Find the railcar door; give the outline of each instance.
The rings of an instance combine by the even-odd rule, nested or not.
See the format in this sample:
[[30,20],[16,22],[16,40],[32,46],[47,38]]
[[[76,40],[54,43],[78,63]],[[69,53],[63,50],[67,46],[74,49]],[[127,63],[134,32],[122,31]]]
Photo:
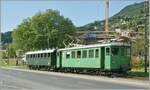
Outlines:
[[101,49],[101,68],[104,69],[104,65],[105,55],[105,48],[103,46]]
[[110,47],[105,47],[105,56],[104,60],[105,58],[104,63],[104,69],[110,70],[111,66],[110,68],[110,51],[111,51]]
[[59,54],[59,60],[60,64],[59,62],[60,65],[60,69],[62,66],[62,51],[60,51]]

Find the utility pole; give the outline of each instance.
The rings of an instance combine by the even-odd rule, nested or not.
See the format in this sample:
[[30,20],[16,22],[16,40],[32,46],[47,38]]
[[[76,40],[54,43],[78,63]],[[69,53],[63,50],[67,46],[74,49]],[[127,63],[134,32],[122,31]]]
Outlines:
[[109,22],[108,24],[109,20],[108,22],[109,14],[109,0],[105,0],[105,32],[108,33],[109,29]]
[[145,0],[144,6],[145,10],[145,72],[147,72],[147,67],[148,53],[148,46],[149,48],[148,43],[148,37],[147,39],[148,35],[148,27],[149,17],[148,13],[149,15],[149,0]]

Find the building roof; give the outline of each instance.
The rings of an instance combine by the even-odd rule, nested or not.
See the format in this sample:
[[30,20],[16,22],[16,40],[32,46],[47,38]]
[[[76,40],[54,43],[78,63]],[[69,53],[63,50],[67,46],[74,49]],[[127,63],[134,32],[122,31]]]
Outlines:
[[96,34],[84,34],[78,37],[82,38],[96,38]]

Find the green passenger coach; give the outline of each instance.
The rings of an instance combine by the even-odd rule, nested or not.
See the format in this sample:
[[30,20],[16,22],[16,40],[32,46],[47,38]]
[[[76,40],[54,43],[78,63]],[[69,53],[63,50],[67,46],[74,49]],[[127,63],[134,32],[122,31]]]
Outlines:
[[130,67],[131,57],[131,51],[130,46],[129,44],[121,43],[110,43],[108,44],[103,44],[91,45],[87,45],[79,47],[75,47],[69,48],[59,49],[57,53],[57,63],[57,67],[59,67],[63,69],[80,70],[88,70],[101,71],[99,70],[106,71],[126,71],[130,70],[131,66]]
[[24,55],[26,55],[26,60],[29,67],[30,68],[43,68],[41,67],[48,68],[55,68],[56,66],[56,57],[55,50],[43,50],[39,51],[28,52]]

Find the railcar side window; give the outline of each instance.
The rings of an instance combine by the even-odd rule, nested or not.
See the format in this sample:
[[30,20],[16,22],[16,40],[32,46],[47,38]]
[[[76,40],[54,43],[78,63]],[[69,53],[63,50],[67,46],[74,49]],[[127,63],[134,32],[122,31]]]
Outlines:
[[110,49],[108,48],[106,48],[106,55],[110,55]]
[[84,50],[83,53],[83,58],[87,58],[87,50]]
[[96,49],[95,52],[95,57],[99,57],[99,49]]
[[66,52],[66,58],[69,59],[70,57],[70,52]]
[[119,55],[119,48],[112,48],[112,55]]
[[75,58],[75,51],[72,51],[72,58]]
[[89,50],[89,58],[93,58],[94,56],[94,51],[93,50]]
[[81,58],[81,51],[77,51],[77,58]]

